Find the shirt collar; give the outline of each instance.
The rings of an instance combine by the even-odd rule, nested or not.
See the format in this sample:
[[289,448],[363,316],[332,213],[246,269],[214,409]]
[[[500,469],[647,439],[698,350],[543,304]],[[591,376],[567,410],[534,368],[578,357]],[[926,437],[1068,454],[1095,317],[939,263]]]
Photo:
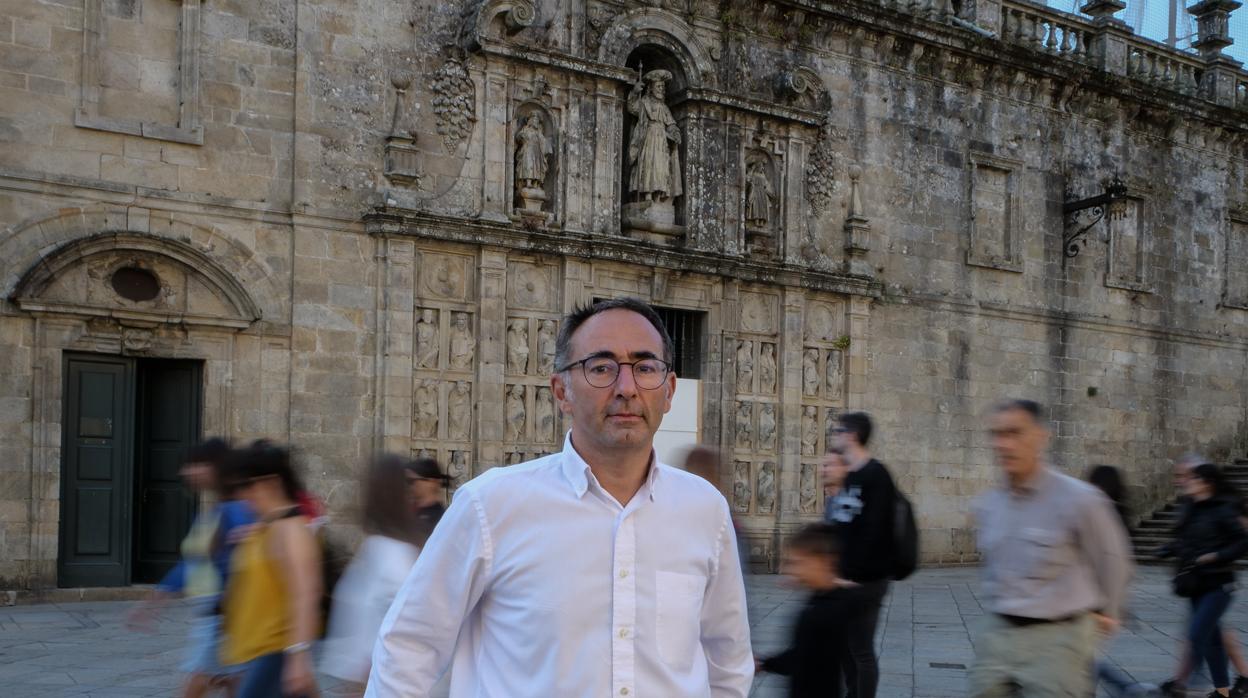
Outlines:
[[[589,465],[580,455],[573,446],[571,439],[571,430],[565,436],[564,446],[561,454],[562,458],[562,469],[564,476],[578,498],[584,496],[589,487],[592,476],[592,471]],[[646,480],[638,494],[646,494],[653,502],[660,478],[661,467],[656,455],[652,449],[651,454],[651,464]]]
[[1045,488],[1052,478],[1052,474],[1047,463],[1041,463],[1040,466],[1032,476],[1023,482],[1017,485],[1011,485],[1007,480],[1005,484],[1006,489],[1010,494],[1028,497],[1033,496]]

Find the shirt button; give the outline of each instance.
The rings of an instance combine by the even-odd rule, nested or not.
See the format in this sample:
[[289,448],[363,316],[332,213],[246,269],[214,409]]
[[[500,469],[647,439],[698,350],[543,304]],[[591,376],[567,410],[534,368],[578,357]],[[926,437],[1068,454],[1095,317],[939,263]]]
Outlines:
[[626,639],[628,636],[629,632],[627,628],[622,628],[619,632],[619,637],[622,639]]
[[622,687],[620,691],[620,695],[627,696],[630,692],[628,687]]
[[629,573],[627,569],[621,569],[619,573],[619,577],[622,579],[627,577]]

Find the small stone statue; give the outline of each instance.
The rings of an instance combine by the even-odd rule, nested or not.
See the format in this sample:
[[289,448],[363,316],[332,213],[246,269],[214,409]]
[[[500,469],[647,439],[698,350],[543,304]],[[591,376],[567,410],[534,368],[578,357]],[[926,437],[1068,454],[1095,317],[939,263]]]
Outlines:
[[770,462],[765,462],[760,466],[758,478],[757,495],[757,509],[759,513],[771,513],[774,509],[776,495],[775,482],[775,464]]
[[736,353],[736,361],[737,393],[751,393],[753,377],[753,343],[749,341],[740,341]]
[[751,444],[751,412],[751,404],[747,402],[738,402],[735,417],[735,442],[736,448],[749,450]]
[[640,76],[627,98],[627,110],[637,118],[630,136],[628,155],[629,172],[628,191],[640,200],[648,198],[654,201],[666,201],[683,194],[679,148],[681,137],[679,126],[665,102],[667,84],[673,77],[668,70],[654,70]]
[[506,421],[506,441],[513,443],[520,442],[524,437],[526,420],[525,397],[525,387],[520,385],[512,385],[508,392],[505,405]]
[[475,343],[469,321],[469,315],[464,312],[455,312],[452,317],[452,326],[450,334],[450,368],[457,370],[466,370],[471,368],[475,352]]
[[774,199],[774,191],[763,162],[756,161],[750,165],[747,173],[746,184],[745,216],[747,224],[755,228],[766,228],[770,220],[772,207]]
[[818,441],[818,431],[817,408],[813,406],[804,406],[801,422],[801,453],[804,455],[813,455],[816,453]]
[[775,449],[776,425],[776,420],[775,405],[768,403],[764,403],[761,408],[759,417],[758,436],[760,450],[769,451]]
[[733,498],[733,509],[741,514],[749,511],[751,495],[750,476],[750,466],[748,462],[737,461],[734,467]]
[[539,362],[538,373],[543,376],[550,375],[554,368],[554,361],[556,350],[556,323],[551,320],[542,320],[539,324],[537,341]]
[[422,448],[417,452],[416,457],[418,459],[437,459],[437,454],[433,451],[426,448]]
[[524,456],[523,452],[508,452],[506,455],[506,465],[512,465],[519,464],[524,461]]
[[516,133],[515,170],[516,185],[518,189],[535,189],[541,191],[545,183],[548,167],[549,149],[540,114],[532,112],[525,119],[523,125]]
[[434,310],[426,308],[421,311],[421,316],[415,327],[416,341],[416,367],[421,368],[437,368],[439,351],[437,334],[438,330]]
[[535,401],[535,419],[537,430],[536,439],[541,442],[548,443],[556,441],[554,406],[551,391],[549,387],[542,386],[537,389]]
[[810,396],[817,395],[820,379],[818,367],[819,353],[817,349],[806,349],[803,354],[802,377],[803,375],[803,395]]
[[424,379],[416,391],[415,399],[417,416],[415,425],[417,438],[431,439],[437,437],[438,416],[439,410],[437,384],[433,379]]
[[448,396],[448,438],[465,442],[469,438],[471,422],[471,392],[469,383],[465,381],[457,381]]
[[530,352],[528,329],[528,321],[524,319],[512,319],[508,326],[506,343],[507,357],[507,371],[513,374],[523,375],[527,372]]
[[837,399],[841,397],[843,393],[844,384],[843,369],[843,352],[839,350],[833,350],[828,353],[825,370],[826,376],[826,391],[825,396],[830,399]]
[[765,394],[774,394],[776,390],[776,384],[777,366],[775,354],[775,345],[768,343],[763,343],[760,348],[759,367],[759,392]]
[[819,504],[819,496],[817,484],[817,467],[813,464],[802,464],[799,480],[799,510],[804,513],[817,513]]
[[467,460],[467,452],[463,451],[452,451],[448,465],[447,473],[451,480],[453,486],[457,486],[466,480],[469,474]]

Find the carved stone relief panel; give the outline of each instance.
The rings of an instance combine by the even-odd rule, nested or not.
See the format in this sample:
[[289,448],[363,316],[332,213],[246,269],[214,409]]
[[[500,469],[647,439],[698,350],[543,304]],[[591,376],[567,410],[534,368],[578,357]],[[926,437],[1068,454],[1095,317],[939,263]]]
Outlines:
[[472,475],[469,450],[452,450],[449,455],[446,473],[451,478],[451,487],[456,488],[468,480]]
[[1223,265],[1224,282],[1223,297],[1223,306],[1248,310],[1248,264],[1244,263],[1248,260],[1248,211],[1238,210],[1233,212],[1227,223],[1227,239]]
[[507,391],[505,401],[506,439],[508,443],[519,443],[526,440],[527,432],[526,428],[527,416],[525,387],[521,385],[510,385]]
[[439,369],[440,344],[439,339],[439,319],[437,310],[430,308],[423,308],[418,311],[415,329],[416,354],[415,359],[415,368]]
[[414,436],[419,439],[436,439],[438,435],[439,416],[440,412],[438,382],[433,379],[423,379],[415,390],[415,423]]
[[819,489],[818,467],[812,463],[803,463],[800,470],[799,481],[799,512],[806,514],[815,514],[819,513],[821,499]]
[[769,452],[774,452],[776,445],[776,406],[771,403],[760,403],[758,406],[759,410],[758,421],[758,447],[760,451]]
[[535,440],[539,442],[552,443],[556,442],[555,421],[555,407],[552,392],[549,387],[542,386],[537,389],[534,406]]
[[811,301],[806,306],[804,323],[805,327],[804,335],[808,343],[833,342],[839,341],[844,334],[844,320],[845,310],[843,304],[818,301]]
[[457,312],[452,314],[451,325],[449,337],[449,368],[453,370],[468,370],[472,369],[476,346],[470,314],[466,312]]
[[773,395],[777,390],[777,370],[776,347],[774,343],[765,342],[760,344],[758,364],[758,394]]
[[549,377],[553,369],[559,314],[559,287],[561,276],[556,265],[544,262],[542,258],[525,256],[508,260],[506,296],[508,315],[505,338],[505,370],[508,385],[505,396],[505,453],[522,453],[533,458],[554,451],[562,435],[560,413],[556,410],[549,384]]
[[1107,215],[1106,219],[1109,230],[1109,243],[1108,266],[1105,278],[1105,286],[1140,292],[1152,292],[1150,270],[1148,262],[1151,252],[1151,242],[1146,217],[1149,207],[1143,199],[1131,198],[1126,201],[1125,211],[1119,216]]
[[845,388],[844,357],[844,351],[834,349],[826,352],[825,357],[825,376],[824,395],[826,399],[837,401],[843,400]]
[[471,435],[472,417],[472,407],[471,384],[466,381],[457,381],[450,387],[447,399],[447,426],[446,437],[451,440],[460,441],[468,441]]
[[748,402],[737,402],[734,419],[735,447],[739,450],[751,451],[753,439],[752,411],[752,404]]
[[554,363],[556,352],[557,330],[557,321],[547,319],[539,321],[537,338],[538,356],[538,373],[543,376],[547,376],[554,372]]
[[756,502],[757,506],[757,513],[765,514],[774,512],[777,497],[776,488],[776,466],[774,462],[767,461],[761,464],[758,469]]
[[775,295],[745,292],[740,295],[741,323],[741,329],[747,332],[772,335],[778,331],[779,303],[779,298]]
[[508,326],[506,338],[506,368],[509,373],[515,375],[523,375],[528,374],[530,353],[529,322],[528,318],[513,318],[508,321]]
[[521,309],[556,313],[559,309],[557,288],[559,277],[557,268],[548,264],[537,264],[521,262],[513,262],[508,265],[508,309]]
[[1023,163],[973,151],[968,158],[969,188],[968,198],[970,209],[968,216],[969,236],[967,264],[1015,272],[1022,272],[1020,236],[1022,232],[1017,178]]
[[808,348],[803,351],[802,366],[802,392],[805,397],[813,397],[818,395],[821,379],[819,368],[819,353],[818,349]]
[[753,354],[754,350],[754,343],[750,341],[741,341],[737,343],[736,360],[736,381],[738,394],[746,394],[754,392],[753,386],[754,364]]
[[800,439],[802,455],[816,455],[819,447],[819,434],[818,407],[808,405],[803,407],[801,422]]
[[418,265],[420,281],[419,295],[425,298],[460,302],[472,300],[475,296],[475,285],[473,281],[474,258],[469,256],[426,252],[422,251],[419,255]]
[[751,510],[752,498],[752,485],[751,466],[749,462],[738,461],[734,463],[732,493],[732,506],[734,511],[738,513],[747,513]]

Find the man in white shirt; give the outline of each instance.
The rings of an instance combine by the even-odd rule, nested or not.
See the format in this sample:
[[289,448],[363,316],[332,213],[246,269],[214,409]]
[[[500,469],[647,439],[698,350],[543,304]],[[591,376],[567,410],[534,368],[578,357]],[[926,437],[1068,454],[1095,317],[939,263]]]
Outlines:
[[451,698],[630,698],[745,698],[754,673],[743,582],[729,510],[724,497],[706,480],[657,462],[651,443],[676,389],[672,343],[657,313],[640,301],[620,298],[577,309],[564,320],[558,338],[551,392],[573,425],[561,453],[488,472],[460,488],[382,624],[366,696],[424,698],[451,663]]

